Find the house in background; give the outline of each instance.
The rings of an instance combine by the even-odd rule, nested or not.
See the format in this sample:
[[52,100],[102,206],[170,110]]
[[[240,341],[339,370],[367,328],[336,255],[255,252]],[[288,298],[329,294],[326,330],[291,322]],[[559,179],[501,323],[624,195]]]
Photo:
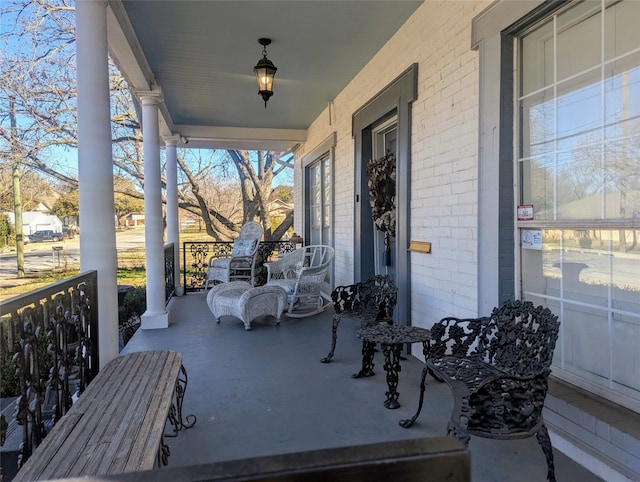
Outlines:
[[42,202],[38,202],[36,206],[31,209],[30,210],[30,211],[46,213],[47,214],[51,213],[52,209],[46,203]]
[[126,216],[125,221],[125,226],[130,227],[134,227],[143,226],[144,224],[145,217],[144,213],[131,213]]
[[[271,220],[272,226],[276,226],[283,222],[287,216],[292,215],[294,209],[294,205],[281,199],[277,198],[270,201],[267,207],[269,214]],[[291,227],[288,231],[292,231]]]
[[[62,233],[63,222],[55,215],[39,211],[29,211],[27,212],[23,212],[23,234],[29,235],[37,231],[46,230],[51,230],[57,233]],[[11,222],[15,227],[15,213],[11,212],[5,212],[4,214],[8,216]]]

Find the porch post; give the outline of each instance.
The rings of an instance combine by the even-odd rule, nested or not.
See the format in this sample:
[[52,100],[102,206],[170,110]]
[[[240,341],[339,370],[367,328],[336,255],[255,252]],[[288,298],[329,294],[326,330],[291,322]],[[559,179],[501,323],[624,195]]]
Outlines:
[[183,286],[179,283],[181,282],[180,269],[180,255],[181,251],[180,247],[178,205],[179,207],[178,192],[177,165],[177,144],[179,140],[179,136],[170,136],[164,137],[166,148],[165,152],[166,162],[166,210],[167,232],[167,243],[174,243],[174,266],[175,294],[180,297],[183,293]]
[[113,165],[111,143],[106,7],[106,1],[77,1],[76,6],[77,66],[78,168],[80,217],[80,272],[96,270],[98,279],[98,347],[100,368],[117,356],[119,351],[118,332],[117,265],[113,177]]
[[144,176],[145,237],[146,257],[146,311],[141,317],[141,329],[167,328],[169,324],[169,317],[166,306],[164,279],[164,252],[161,180],[160,151],[159,120],[158,106],[160,101],[159,93],[155,92],[140,93],[142,105]]

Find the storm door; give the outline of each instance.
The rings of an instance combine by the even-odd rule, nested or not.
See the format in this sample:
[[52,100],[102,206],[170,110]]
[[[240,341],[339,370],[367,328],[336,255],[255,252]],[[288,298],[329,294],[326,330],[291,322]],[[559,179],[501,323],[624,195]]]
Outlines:
[[372,129],[372,159],[368,162],[367,171],[369,190],[369,201],[372,207],[372,218],[368,221],[373,223],[373,259],[375,274],[387,274],[395,277],[396,253],[395,220],[396,162],[397,116],[390,118]]

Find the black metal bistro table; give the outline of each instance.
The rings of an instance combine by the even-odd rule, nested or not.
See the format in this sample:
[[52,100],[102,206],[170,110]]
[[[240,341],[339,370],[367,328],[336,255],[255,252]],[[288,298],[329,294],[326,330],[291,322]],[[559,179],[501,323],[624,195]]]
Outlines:
[[363,370],[359,373],[368,372],[372,373],[375,344],[379,342],[385,359],[384,366],[387,379],[388,389],[384,406],[389,409],[395,409],[401,406],[398,400],[399,395],[397,388],[399,377],[402,346],[406,343],[423,343],[423,355],[428,358],[430,347],[430,330],[420,327],[381,323],[376,323],[358,331],[357,335],[363,339]]

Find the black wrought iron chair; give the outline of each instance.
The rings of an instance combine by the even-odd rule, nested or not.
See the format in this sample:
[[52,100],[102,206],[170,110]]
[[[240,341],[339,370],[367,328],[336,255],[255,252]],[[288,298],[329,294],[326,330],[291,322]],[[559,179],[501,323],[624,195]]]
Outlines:
[[433,377],[448,384],[454,396],[454,405],[447,429],[448,434],[455,436],[467,446],[472,435],[495,439],[518,439],[535,435],[545,455],[548,468],[547,477],[549,481],[555,481],[552,446],[542,414],[552,359],[560,324],[557,317],[550,310],[527,301],[508,301],[492,311],[491,316],[474,319],[445,318],[431,327],[431,350],[422,374],[418,410],[412,418],[400,422],[401,426],[408,428],[415,422],[423,406],[426,373],[431,373]]
[[[337,340],[337,330],[342,316],[352,317],[361,320],[361,326],[364,327],[370,324],[380,322],[393,323],[392,317],[397,301],[397,288],[389,275],[378,275],[362,282],[350,285],[336,287],[331,294],[335,313],[333,317],[331,349],[327,356],[320,360],[324,363],[329,363],[334,356]],[[363,367],[358,376],[369,376],[373,374],[372,367]]]

